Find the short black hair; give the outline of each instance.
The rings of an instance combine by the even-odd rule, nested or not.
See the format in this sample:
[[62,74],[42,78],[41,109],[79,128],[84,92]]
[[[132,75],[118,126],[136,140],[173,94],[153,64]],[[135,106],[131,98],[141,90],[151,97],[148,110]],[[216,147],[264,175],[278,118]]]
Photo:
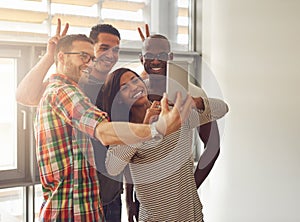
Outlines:
[[[153,34],[148,37],[146,38],[149,39],[161,39],[166,40],[169,50],[171,50],[171,45],[169,39],[165,36],[161,34]],[[146,44],[145,46],[146,41],[144,41],[142,45],[142,51],[146,51]]]
[[120,34],[118,30],[116,28],[109,24],[98,24],[94,26],[91,29],[89,37],[96,43],[98,42],[98,37],[99,33],[108,33],[116,36],[121,40]]

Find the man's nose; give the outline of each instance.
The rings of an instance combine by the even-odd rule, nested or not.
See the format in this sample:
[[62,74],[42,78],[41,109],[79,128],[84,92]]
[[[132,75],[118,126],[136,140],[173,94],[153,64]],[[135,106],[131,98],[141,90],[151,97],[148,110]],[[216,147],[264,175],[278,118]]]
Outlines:
[[129,86],[131,91],[135,91],[138,87],[137,85],[131,82],[130,81]]
[[114,57],[114,55],[113,48],[109,48],[111,49],[106,50],[104,53],[105,56],[110,58]]
[[152,62],[153,63],[157,64],[161,62],[156,56]]

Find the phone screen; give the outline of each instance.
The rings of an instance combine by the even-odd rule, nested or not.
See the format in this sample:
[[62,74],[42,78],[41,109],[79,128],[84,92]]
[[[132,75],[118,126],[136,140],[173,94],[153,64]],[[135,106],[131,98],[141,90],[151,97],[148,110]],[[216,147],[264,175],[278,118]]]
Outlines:
[[169,102],[174,103],[175,103],[177,91],[181,92],[182,98],[184,101],[186,97],[188,92],[189,79],[188,81],[188,62],[184,61],[168,61],[167,68],[167,74],[166,89],[168,97]]

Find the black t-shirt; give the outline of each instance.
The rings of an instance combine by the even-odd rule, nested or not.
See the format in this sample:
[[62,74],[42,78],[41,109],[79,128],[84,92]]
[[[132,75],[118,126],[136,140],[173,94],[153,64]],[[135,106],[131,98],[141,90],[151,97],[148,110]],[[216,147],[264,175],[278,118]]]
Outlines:
[[[98,140],[92,139],[92,142],[94,151],[95,161],[97,169],[98,174],[98,178],[100,186],[100,193],[102,202],[104,206],[108,204],[118,197],[123,191],[123,185],[122,181],[123,177],[123,173],[116,176],[111,176],[107,173],[105,165],[105,160],[108,147],[107,147],[102,144]],[[96,104],[97,99],[101,94],[101,89],[103,85],[103,82],[101,82],[91,75],[89,78],[89,83],[81,84],[80,85],[81,88],[90,99],[93,104]],[[97,107],[100,109],[102,107]]]

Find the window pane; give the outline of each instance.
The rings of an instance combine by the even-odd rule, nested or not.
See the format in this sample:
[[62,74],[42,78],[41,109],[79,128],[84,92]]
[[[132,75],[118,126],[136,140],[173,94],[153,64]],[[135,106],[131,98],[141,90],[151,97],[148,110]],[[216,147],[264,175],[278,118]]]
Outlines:
[[16,143],[17,139],[16,110],[15,94],[16,84],[16,59],[8,58],[0,58],[0,71],[1,69],[0,78],[0,100],[2,104],[1,110],[0,121],[0,170],[17,169],[17,148]]
[[122,41],[121,48],[125,44],[125,48],[140,48],[141,44],[139,35],[137,31],[137,27],[143,28],[146,23],[150,25],[150,32],[163,34],[167,36],[171,42],[173,51],[189,51],[189,27],[191,26],[189,18],[189,8],[191,5],[191,0],[175,0],[169,1],[147,0],[87,0],[83,1],[73,0],[54,0],[50,1],[44,0],[0,0],[0,40],[13,41],[29,41],[46,43],[49,37],[55,34],[57,19],[61,18],[63,24],[69,21],[70,25],[69,34],[83,33],[88,35],[91,27],[99,23],[109,23],[116,27],[120,32]]
[[3,34],[15,36],[11,33],[18,32],[14,34],[21,35],[19,34],[25,35],[29,33],[34,33],[34,37],[45,37],[47,33],[47,26],[44,21],[48,19],[47,6],[46,1],[37,1],[15,0],[0,0],[0,23],[1,27],[0,31],[4,31]]
[[24,213],[23,208],[24,210],[23,201],[23,190],[22,186],[17,188],[0,189],[0,221],[6,222],[23,222],[24,220]]
[[34,202],[35,208],[34,210],[35,214],[35,221],[37,222],[39,221],[38,219],[40,218],[38,218],[41,207],[43,201],[42,186],[41,184],[37,184],[39,185],[35,185],[35,204]]

